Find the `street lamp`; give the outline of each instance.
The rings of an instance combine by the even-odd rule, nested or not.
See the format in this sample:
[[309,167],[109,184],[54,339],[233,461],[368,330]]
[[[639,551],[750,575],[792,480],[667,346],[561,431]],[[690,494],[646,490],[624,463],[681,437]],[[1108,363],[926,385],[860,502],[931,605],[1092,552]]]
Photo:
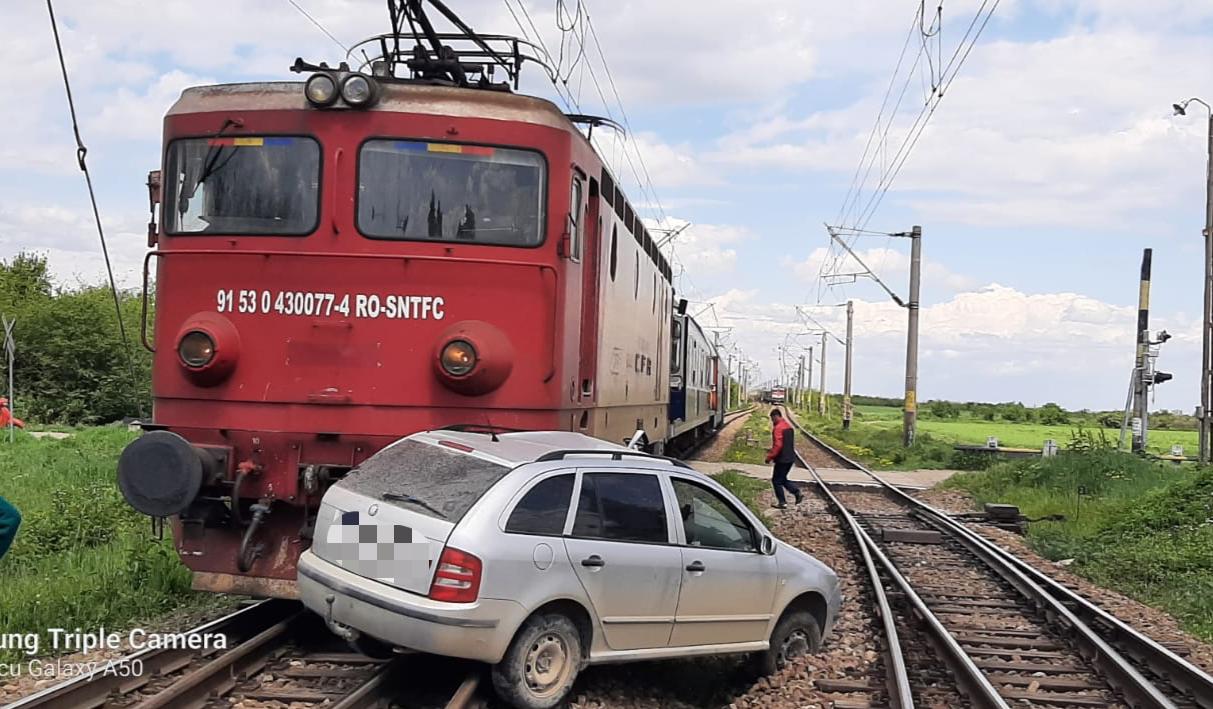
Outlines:
[[1198,415],[1199,421],[1199,462],[1210,463],[1210,447],[1213,419],[1211,412],[1213,408],[1213,110],[1208,103],[1198,98],[1194,97],[1172,105],[1176,116],[1186,116],[1189,104],[1196,102],[1203,106],[1209,114],[1208,141],[1208,161],[1206,179],[1206,222],[1203,234],[1205,242],[1204,275],[1204,290],[1202,334],[1201,399]]

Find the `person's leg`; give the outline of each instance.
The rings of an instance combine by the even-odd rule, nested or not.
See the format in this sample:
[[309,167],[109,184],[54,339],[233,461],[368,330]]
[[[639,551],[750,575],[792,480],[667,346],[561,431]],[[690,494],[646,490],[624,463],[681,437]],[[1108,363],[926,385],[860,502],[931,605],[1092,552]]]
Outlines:
[[0,497],[0,557],[4,556],[16,535],[21,519],[20,513],[9,503],[2,497]]
[[789,468],[779,463],[775,463],[773,467],[772,483],[779,507],[786,504],[785,494],[783,489],[786,482],[786,476]]

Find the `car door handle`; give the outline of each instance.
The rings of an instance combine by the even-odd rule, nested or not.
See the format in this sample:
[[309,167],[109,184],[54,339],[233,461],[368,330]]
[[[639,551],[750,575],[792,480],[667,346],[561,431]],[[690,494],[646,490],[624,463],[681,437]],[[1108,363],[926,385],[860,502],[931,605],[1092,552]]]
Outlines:
[[689,564],[685,567],[686,571],[691,572],[702,572],[706,570],[706,566],[704,565],[702,561],[696,560]]
[[601,567],[605,566],[605,562],[599,555],[592,555],[589,557],[584,559],[580,562],[583,567]]

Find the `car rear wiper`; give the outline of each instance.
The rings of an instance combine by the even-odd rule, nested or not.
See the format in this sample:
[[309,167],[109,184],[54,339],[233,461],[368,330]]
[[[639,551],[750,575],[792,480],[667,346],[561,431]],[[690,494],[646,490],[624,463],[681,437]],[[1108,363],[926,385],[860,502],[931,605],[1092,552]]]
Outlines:
[[381,495],[381,499],[386,501],[403,502],[417,505],[445,519],[448,517],[440,511],[419,498],[412,495],[388,492]]

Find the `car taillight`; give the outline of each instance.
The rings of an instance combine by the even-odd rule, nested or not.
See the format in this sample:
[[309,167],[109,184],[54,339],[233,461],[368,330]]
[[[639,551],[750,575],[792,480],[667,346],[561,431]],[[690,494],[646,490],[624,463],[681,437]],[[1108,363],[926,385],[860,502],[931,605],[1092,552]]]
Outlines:
[[475,556],[448,546],[441,554],[428,596],[434,600],[450,602],[469,603],[477,600],[481,581],[482,561]]

